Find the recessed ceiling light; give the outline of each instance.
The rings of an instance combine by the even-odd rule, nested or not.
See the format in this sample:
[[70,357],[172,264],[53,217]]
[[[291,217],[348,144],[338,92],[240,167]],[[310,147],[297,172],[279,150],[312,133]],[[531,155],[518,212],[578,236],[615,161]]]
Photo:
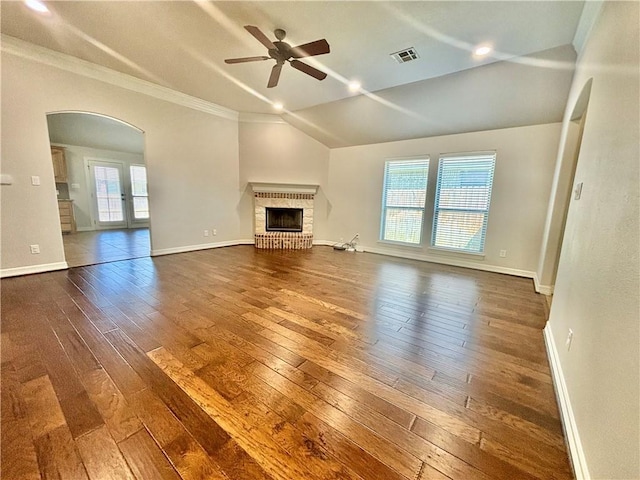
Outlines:
[[492,48],[491,47],[486,45],[484,45],[477,47],[474,51],[474,55],[479,56],[485,56],[491,52]]
[[51,13],[47,7],[42,1],[38,0],[25,0],[25,5],[32,10],[38,13],[45,14]]
[[360,82],[354,80],[354,81],[349,82],[348,87],[351,92],[356,92],[360,90],[362,86]]
[[279,111],[283,110],[284,107],[282,103],[280,102],[274,102],[272,105],[274,109]]

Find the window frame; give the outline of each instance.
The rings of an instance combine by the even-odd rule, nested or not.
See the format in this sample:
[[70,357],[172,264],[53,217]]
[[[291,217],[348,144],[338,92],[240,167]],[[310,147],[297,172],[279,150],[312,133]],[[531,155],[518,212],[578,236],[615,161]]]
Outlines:
[[[476,255],[485,256],[485,251],[486,237],[494,183],[497,155],[497,151],[488,151],[484,152],[474,152],[440,155],[439,159],[434,200],[434,204],[430,248],[439,251],[471,255]],[[486,200],[486,208],[448,208],[439,206],[442,183],[442,177],[443,171],[447,162],[458,162],[477,163],[483,161],[491,161],[489,173],[489,182],[485,184],[488,189]],[[470,213],[474,214],[483,213],[483,220],[481,229],[479,250],[473,250],[457,247],[436,245],[436,239],[438,231],[438,221],[440,217],[440,212],[456,212],[466,214]]]
[[[413,247],[423,247],[426,207],[428,200],[428,189],[430,159],[430,155],[421,155],[419,156],[396,158],[386,160],[384,166],[381,206],[380,223],[379,242],[397,245]],[[422,164],[426,174],[424,192],[424,203],[419,207],[387,206],[387,187],[390,168],[393,164],[414,164],[418,165]],[[419,239],[417,243],[412,242],[385,238],[385,232],[387,224],[387,210],[390,208],[416,211],[420,211]]]

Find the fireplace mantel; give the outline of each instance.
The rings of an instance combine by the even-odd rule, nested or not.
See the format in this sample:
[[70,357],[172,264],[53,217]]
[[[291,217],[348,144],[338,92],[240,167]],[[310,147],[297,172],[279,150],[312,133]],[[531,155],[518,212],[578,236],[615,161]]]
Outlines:
[[305,194],[316,195],[319,185],[303,184],[275,183],[249,182],[254,193],[282,193]]

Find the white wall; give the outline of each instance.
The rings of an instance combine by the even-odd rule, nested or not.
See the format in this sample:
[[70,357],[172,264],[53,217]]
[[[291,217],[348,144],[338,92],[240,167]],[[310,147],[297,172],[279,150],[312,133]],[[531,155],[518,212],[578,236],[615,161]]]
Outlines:
[[[47,127],[46,113],[71,110],[100,113],[126,121],[145,131],[145,154],[149,179],[153,251],[205,244],[212,239],[203,237],[203,229],[218,229],[217,242],[236,240],[239,236],[240,214],[238,208],[240,198],[239,181],[238,122],[183,107],[2,52],[2,173],[14,175],[15,184],[1,187],[2,203],[1,269],[57,264],[64,261]],[[42,254],[32,255],[29,251],[29,244],[40,244]],[[41,186],[31,186],[29,180],[34,174],[41,177]]]
[[[253,239],[253,195],[248,182],[311,184],[320,186],[314,201],[314,240],[324,240],[328,238],[327,223],[327,201],[326,194],[329,159],[329,148],[287,123],[274,121],[241,121],[239,129],[240,184],[243,191],[242,206],[243,221],[241,226],[242,238]],[[250,216],[245,220],[245,212]]]
[[[329,227],[333,240],[349,239],[356,233],[360,233],[360,245],[367,250],[441,262],[474,266],[479,268],[532,276],[537,266],[541,240],[560,133],[560,124],[543,125],[513,128],[335,149],[331,150],[328,181]],[[487,233],[484,258],[472,255],[444,253],[429,248],[439,154],[497,150],[495,175]],[[400,247],[378,242],[379,236],[384,163],[387,159],[418,155],[430,155],[428,194],[422,247]],[[499,250],[507,250],[507,258],[499,258]]]
[[[582,198],[570,203],[548,327],[568,394],[566,400],[574,416],[588,474],[593,479],[640,479],[640,411],[639,406],[640,352],[639,203],[640,122],[639,33],[640,5],[636,2],[605,2],[601,15],[588,39],[576,71],[563,126],[563,137],[567,135],[570,115],[583,86],[592,78],[593,82],[575,178],[576,183],[583,182]],[[575,332],[570,352],[566,350],[565,343],[569,327]]]
[[[73,204],[76,224],[78,231],[96,230],[91,220],[92,216],[92,204],[88,170],[85,165],[85,159],[95,160],[114,161],[123,165],[124,181],[129,183],[129,167],[136,164],[144,165],[144,156],[140,154],[107,150],[67,144],[53,143],[52,145],[64,147],[68,176],[68,188],[69,198],[73,200]],[[139,226],[149,225],[146,223],[140,223]]]

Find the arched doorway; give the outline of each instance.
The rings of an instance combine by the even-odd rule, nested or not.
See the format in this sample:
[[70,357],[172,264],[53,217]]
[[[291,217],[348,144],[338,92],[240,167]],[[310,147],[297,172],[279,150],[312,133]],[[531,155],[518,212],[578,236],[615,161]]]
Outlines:
[[116,118],[88,112],[65,111],[47,114],[47,119],[56,187],[61,230],[67,264],[72,267],[150,256],[150,217],[143,131]]
[[568,211],[572,198],[578,199],[580,195],[580,186],[574,186],[575,174],[578,162],[592,85],[592,78],[584,86],[574,105],[567,127],[566,134],[561,151],[561,161],[556,170],[551,203],[543,240],[538,275],[539,284],[545,289],[540,291],[550,296],[553,292],[561,251]]

